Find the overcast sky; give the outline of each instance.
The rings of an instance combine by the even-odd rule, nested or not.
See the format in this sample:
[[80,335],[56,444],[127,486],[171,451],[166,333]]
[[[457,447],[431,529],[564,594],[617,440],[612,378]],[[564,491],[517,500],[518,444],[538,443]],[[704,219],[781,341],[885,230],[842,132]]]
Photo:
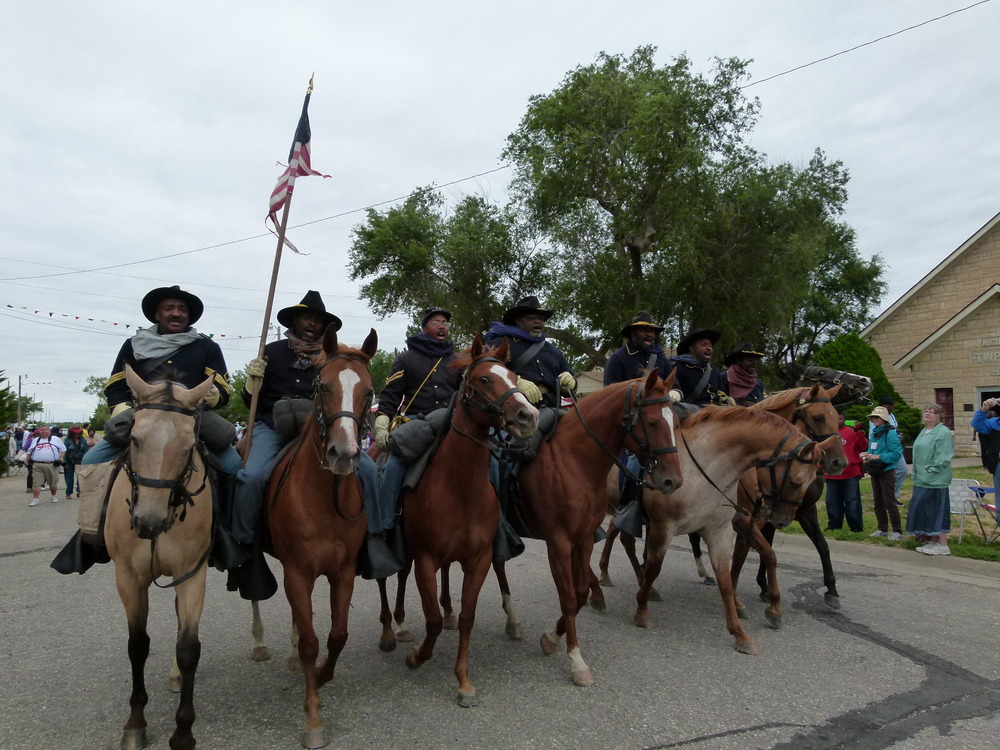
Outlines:
[[[551,92],[574,66],[592,63],[599,51],[628,54],[639,45],[656,44],[661,63],[684,52],[706,73],[715,57],[751,58],[752,87],[745,91],[763,104],[752,143],[772,159],[804,165],[816,147],[845,163],[851,175],[847,221],[856,229],[861,254],[882,256],[889,268],[886,307],[1000,211],[1000,103],[998,92],[1000,3],[969,0],[702,0],[698,2],[561,0],[489,3],[384,0],[378,3],[219,1],[158,3],[36,1],[6,4],[0,85],[0,147],[5,175],[0,191],[3,238],[0,253],[0,370],[46,406],[50,420],[84,420],[97,404],[79,391],[87,375],[107,376],[120,345],[143,320],[138,302],[150,288],[176,283],[202,297],[207,309],[197,329],[215,334],[233,372],[256,354],[275,244],[263,225],[268,198],[286,157],[309,76],[316,72],[311,108],[313,166],[333,177],[298,180],[290,220],[290,238],[309,256],[283,255],[274,310],[297,303],[307,289],[317,289],[344,324],[342,339],[356,345],[375,326],[383,349],[402,346],[407,319],[378,320],[357,297],[346,268],[352,228],[364,218],[362,208],[406,195],[417,186],[442,185],[449,200],[476,193],[503,203],[510,170],[464,179],[498,168],[505,137],[516,128],[531,95]],[[946,17],[770,81],[763,79],[951,13]]]

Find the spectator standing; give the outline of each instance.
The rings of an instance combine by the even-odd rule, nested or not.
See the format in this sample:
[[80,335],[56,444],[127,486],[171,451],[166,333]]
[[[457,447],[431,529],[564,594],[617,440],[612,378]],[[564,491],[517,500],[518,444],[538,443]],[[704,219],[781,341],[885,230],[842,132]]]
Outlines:
[[64,477],[66,485],[66,500],[72,499],[74,491],[78,492],[75,480],[75,469],[82,461],[89,448],[81,427],[75,426],[69,428],[67,438],[65,442]]
[[[909,472],[908,466],[903,455],[901,454],[896,466],[896,474],[895,495],[898,508],[903,506],[902,502],[899,499],[902,485]],[[898,420],[894,413],[895,402],[893,398],[888,396],[884,396],[879,399],[880,406],[884,407],[888,414],[888,422],[891,427],[896,430],[898,435]],[[872,437],[873,427],[869,427],[869,441]]]
[[[1000,408],[1000,399],[991,398],[984,401],[980,409],[972,416],[971,425],[980,435],[989,436],[993,433],[1000,432],[1000,417],[994,416]],[[997,511],[996,516],[998,524],[1000,524],[1000,461],[993,469],[993,480]]]
[[[879,529],[869,536],[876,537],[885,537],[892,542],[902,540],[900,515],[895,496],[896,476],[896,467],[902,454],[902,446],[896,430],[889,422],[889,413],[884,406],[878,406],[868,415],[871,425],[868,451],[861,454],[862,461],[880,461],[883,468],[878,474],[868,470],[872,482],[874,509]],[[892,532],[888,533],[888,527],[891,522]]]
[[65,453],[65,447],[60,438],[51,435],[51,430],[47,425],[38,429],[39,435],[33,442],[28,455],[27,463],[31,468],[34,483],[32,491],[33,498],[28,507],[38,506],[40,499],[41,483],[47,484],[51,493],[51,501],[57,504],[58,474],[57,465],[63,460]]
[[16,444],[16,452],[19,452],[24,449],[24,442],[28,434],[22,425],[18,425],[14,432],[14,437]]
[[87,429],[86,443],[87,443],[88,450],[93,448],[98,443],[103,439],[96,434],[96,430],[92,427]]
[[920,534],[930,537],[930,541],[916,551],[931,555],[951,555],[947,540],[950,529],[950,508],[949,485],[952,477],[951,462],[954,456],[954,447],[952,433],[943,422],[945,417],[943,408],[937,404],[931,404],[925,407],[923,414],[924,427],[913,444],[914,489],[907,517],[906,530],[908,534]]
[[861,453],[868,449],[868,438],[856,422],[847,423],[842,412],[839,416],[839,436],[849,463],[842,473],[835,475],[824,474],[826,489],[826,505],[828,517],[827,531],[841,529],[845,518],[849,529],[854,532],[863,532],[864,525],[860,489],[860,477],[863,475]]

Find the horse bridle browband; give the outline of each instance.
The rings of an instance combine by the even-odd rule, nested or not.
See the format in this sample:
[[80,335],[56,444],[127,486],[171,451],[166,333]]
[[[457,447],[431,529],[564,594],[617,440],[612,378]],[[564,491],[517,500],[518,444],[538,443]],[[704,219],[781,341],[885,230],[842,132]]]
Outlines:
[[[510,387],[495,399],[490,399],[472,382],[471,377],[472,370],[478,365],[485,362],[496,362],[512,373],[507,364],[495,357],[487,355],[482,355],[474,360],[467,366],[463,375],[461,389],[462,393],[460,402],[465,409],[473,408],[486,413],[491,420],[496,417],[502,417],[503,413],[502,406],[504,402],[520,390],[515,387]],[[467,438],[482,445],[499,458],[509,446],[500,433],[501,425],[495,425],[496,429],[491,432],[490,438],[494,444],[487,443],[461,430],[451,418],[449,422],[450,428]]]
[[[313,400],[315,417],[319,428],[321,446],[326,444],[328,428],[339,418],[348,418],[355,422],[359,439],[362,431],[362,417],[351,411],[340,411],[330,415],[324,414],[321,393],[323,386],[321,378],[322,371],[329,362],[335,359],[342,359],[359,362],[369,368],[369,361],[355,355],[338,353],[330,356],[324,364],[317,372],[314,382]],[[368,414],[374,395],[369,393],[362,414]],[[320,465],[324,468],[328,468],[325,451],[320,450]]]
[[799,398],[796,409],[792,413],[790,421],[793,425],[801,421],[804,426],[807,433],[814,441],[821,442],[839,433],[816,434],[810,427],[805,417],[806,409],[810,404],[819,403],[833,403],[829,397],[816,397],[814,398]]

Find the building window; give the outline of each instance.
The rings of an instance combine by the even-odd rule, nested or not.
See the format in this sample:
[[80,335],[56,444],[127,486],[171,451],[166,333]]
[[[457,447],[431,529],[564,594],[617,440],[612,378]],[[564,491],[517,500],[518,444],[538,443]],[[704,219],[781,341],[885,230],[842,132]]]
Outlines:
[[955,430],[954,421],[954,413],[953,388],[935,388],[935,403],[942,407],[945,415],[944,420],[944,424],[951,430]]

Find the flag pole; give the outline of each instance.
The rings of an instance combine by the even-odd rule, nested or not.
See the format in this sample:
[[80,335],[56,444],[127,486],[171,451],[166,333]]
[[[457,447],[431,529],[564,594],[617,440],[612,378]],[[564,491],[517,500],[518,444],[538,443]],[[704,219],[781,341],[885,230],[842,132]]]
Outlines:
[[[292,194],[290,192],[285,202],[278,232],[278,236],[262,327],[257,356],[258,359],[263,357],[269,327],[282,251],[285,240],[285,236]],[[262,379],[251,375],[247,378],[253,377],[257,382],[257,387],[253,390],[249,410],[243,459],[244,468],[250,451],[261,386]]]

